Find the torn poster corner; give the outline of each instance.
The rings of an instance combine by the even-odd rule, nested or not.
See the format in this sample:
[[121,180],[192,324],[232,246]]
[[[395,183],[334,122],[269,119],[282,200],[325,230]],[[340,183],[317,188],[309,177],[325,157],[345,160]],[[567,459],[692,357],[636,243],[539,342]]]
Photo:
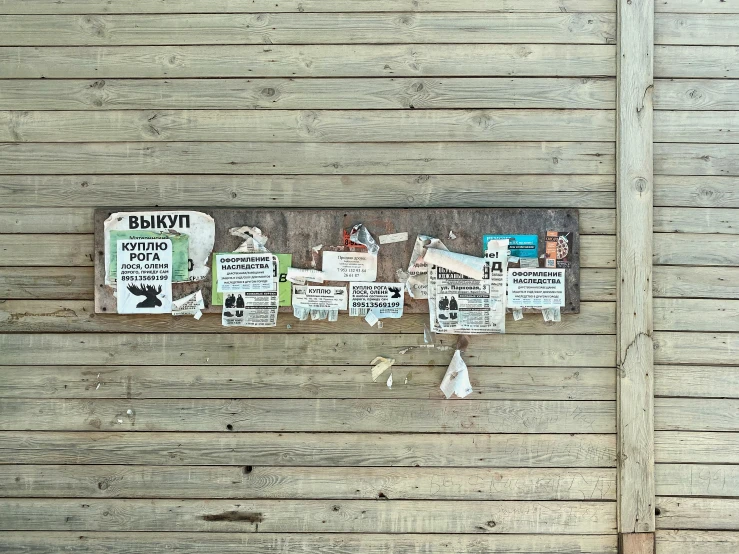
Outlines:
[[172,315],[177,316],[192,315],[197,319],[201,319],[198,315],[202,316],[202,311],[205,307],[201,289],[195,292],[182,298],[178,299],[172,301]]
[[369,231],[362,223],[354,225],[349,236],[349,241],[365,246],[368,253],[376,257],[379,251],[379,246]]
[[406,283],[406,289],[410,297],[416,299],[428,299],[428,265],[425,261],[424,256],[429,248],[434,248],[442,250],[447,250],[446,246],[437,238],[424,235],[418,235],[416,239],[409,263],[407,274],[403,279],[399,269],[396,273],[398,280]]
[[229,234],[245,239],[244,242],[233,252],[242,253],[268,253],[269,251],[265,245],[268,239],[258,227],[242,226],[243,227],[229,229]]
[[325,279],[325,274],[321,271],[313,269],[304,269],[292,267],[288,267],[287,272],[286,279],[292,283],[300,285],[304,285],[308,282],[323,283]]
[[486,263],[485,258],[472,256],[448,251],[435,248],[428,248],[424,257],[424,261],[430,265],[435,265],[476,280],[482,280]]
[[379,356],[372,360],[371,364],[373,365],[371,372],[373,382],[376,382],[379,377],[386,371],[395,363],[395,359],[391,358],[379,357]]
[[450,230],[448,234],[448,239],[451,240],[455,240],[457,237],[453,230]]
[[392,389],[393,380],[393,376],[391,371],[386,383],[388,388]]
[[469,374],[467,366],[461,356],[460,350],[456,350],[440,386],[440,388],[448,400],[453,394],[460,398],[464,398],[473,392],[469,378]]

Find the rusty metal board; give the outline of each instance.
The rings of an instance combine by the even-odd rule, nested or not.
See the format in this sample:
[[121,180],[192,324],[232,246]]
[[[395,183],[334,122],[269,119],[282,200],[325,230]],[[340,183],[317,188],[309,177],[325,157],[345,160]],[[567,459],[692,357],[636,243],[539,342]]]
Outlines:
[[[483,255],[482,237],[486,234],[537,234],[539,239],[539,254],[543,253],[546,231],[553,230],[572,233],[574,238],[571,248],[571,268],[566,269],[566,303],[561,313],[580,313],[579,214],[577,209],[438,208],[340,209],[270,209],[254,208],[214,209],[189,207],[185,208],[167,208],[167,212],[186,209],[207,213],[215,219],[216,235],[214,252],[229,252],[235,250],[244,240],[228,233],[229,229],[246,225],[259,227],[269,239],[266,246],[273,253],[292,254],[292,266],[311,269],[311,248],[321,244],[328,250],[343,246],[343,230],[349,230],[354,224],[363,223],[377,240],[378,235],[408,232],[410,240],[379,246],[377,282],[395,282],[397,269],[407,270],[417,234],[439,237],[451,251],[477,256]],[[158,209],[132,208],[99,209],[95,210],[95,309],[97,313],[116,313],[116,302],[112,288],[104,284],[104,222],[112,213],[154,211]],[[173,284],[173,298],[178,298],[202,288],[208,312],[220,312],[221,306],[210,306],[211,278],[203,281]],[[414,300],[405,294],[405,313],[428,313],[427,300]],[[456,239],[448,240],[450,230],[454,232]],[[281,307],[280,311],[292,311],[290,307]]]

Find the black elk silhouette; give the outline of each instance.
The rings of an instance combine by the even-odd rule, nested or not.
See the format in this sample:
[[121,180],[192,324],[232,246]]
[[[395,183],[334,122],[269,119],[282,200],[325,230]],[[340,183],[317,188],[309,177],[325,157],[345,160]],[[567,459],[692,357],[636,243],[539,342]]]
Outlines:
[[393,293],[391,297],[392,299],[399,298],[400,298],[401,294],[401,289],[398,287],[388,287],[388,290]]
[[151,308],[161,306],[162,304],[161,300],[157,297],[162,291],[162,287],[160,284],[156,289],[154,286],[150,285],[139,286],[134,284],[129,284],[127,288],[130,293],[135,296],[144,296],[145,299],[137,304],[136,308]]

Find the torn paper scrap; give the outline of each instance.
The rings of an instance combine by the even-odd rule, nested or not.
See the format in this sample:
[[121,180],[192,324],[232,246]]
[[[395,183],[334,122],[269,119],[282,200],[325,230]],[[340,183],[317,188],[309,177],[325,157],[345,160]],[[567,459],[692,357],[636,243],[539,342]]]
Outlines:
[[322,270],[326,281],[357,281],[374,282],[377,277],[377,256],[364,252],[348,252],[324,251]]
[[368,311],[365,317],[365,321],[371,326],[373,326],[379,322],[379,318],[375,312],[375,310],[372,310]]
[[262,253],[269,252],[265,245],[268,239],[258,227],[242,226],[243,227],[229,229],[229,234],[245,239],[244,241],[234,252],[249,253]]
[[440,388],[448,400],[454,394],[460,398],[464,398],[473,392],[469,378],[468,368],[466,364],[462,359],[460,351],[456,350],[440,386]]
[[377,379],[395,363],[395,359],[381,357],[377,357],[370,362],[373,366],[371,372],[373,382],[377,381]]
[[286,279],[292,283],[296,284],[303,285],[307,282],[322,283],[325,281],[323,272],[313,269],[305,269],[290,267],[287,270],[287,274]]
[[115,231],[132,231],[137,230],[183,234],[188,236],[188,281],[196,281],[204,279],[209,273],[208,263],[215,243],[215,222],[211,216],[201,212],[191,211],[143,211],[139,212],[121,212],[113,213],[104,223],[104,243],[106,284],[113,284],[109,276],[111,263],[110,258],[115,245],[111,245],[110,232]]
[[450,230],[448,234],[448,239],[451,240],[456,240],[457,236],[454,232],[453,230]]
[[172,305],[172,316],[194,315],[198,320],[200,318],[196,315],[200,312],[202,316],[202,311],[205,307],[202,292],[199,290],[196,292],[179,299],[173,300]]
[[513,319],[516,321],[522,320],[525,317],[521,308],[516,308],[512,310],[513,315]]
[[508,271],[508,305],[512,308],[534,308],[538,309],[556,307],[561,307],[565,305],[565,269],[551,269],[541,268],[535,269],[513,268]]
[[402,242],[406,242],[409,238],[408,232],[403,232],[401,233],[397,233],[381,235],[378,238],[380,245]]
[[376,256],[379,251],[379,246],[366,227],[362,224],[356,224],[351,230],[349,236],[349,240],[354,243],[362,245],[366,247],[369,254]]
[[391,371],[386,383],[388,388],[392,389],[393,380],[393,376]]
[[431,265],[435,265],[476,280],[482,280],[486,262],[485,258],[477,257],[434,248],[428,248],[424,257],[425,262]]
[[404,300],[404,283],[375,283],[353,282],[349,285],[350,299],[349,316],[365,316],[370,311],[374,312],[377,318],[399,318],[403,316]]
[[172,309],[172,241],[168,239],[134,239],[117,241],[117,313],[122,314],[153,314],[170,313]]
[[[420,299],[428,299],[428,265],[423,258],[428,248],[434,248],[442,250],[447,250],[446,246],[438,239],[424,235],[418,235],[410,259],[406,281],[406,288],[411,298]],[[400,275],[398,275],[399,280],[403,281]]]
[[545,322],[561,322],[561,312],[559,307],[552,307],[550,308],[546,308],[542,309],[542,314]]
[[311,248],[311,265],[314,269],[317,265],[320,257],[320,252],[324,246],[321,244]]

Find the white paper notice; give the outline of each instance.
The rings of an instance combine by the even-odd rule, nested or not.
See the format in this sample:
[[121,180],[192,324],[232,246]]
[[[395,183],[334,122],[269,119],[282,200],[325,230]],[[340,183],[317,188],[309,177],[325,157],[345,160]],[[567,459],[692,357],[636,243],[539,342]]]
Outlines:
[[268,291],[272,289],[277,276],[279,263],[276,256],[268,253],[244,254],[231,253],[216,255],[217,273],[217,292]]
[[404,299],[404,283],[350,283],[350,316],[366,316],[369,311],[373,312],[378,319],[385,318],[399,318],[403,315]]
[[454,394],[460,398],[464,398],[473,392],[469,378],[469,374],[467,366],[461,357],[460,351],[456,350],[440,386],[440,388],[448,400]]
[[508,269],[508,305],[513,308],[544,308],[561,307],[565,305],[565,269],[529,269]]
[[199,312],[205,308],[204,301],[203,302],[202,292],[199,290],[194,293],[179,299],[173,300],[172,305],[172,315],[175,316],[191,315],[195,316]]
[[323,262],[322,271],[326,281],[357,281],[372,282],[376,280],[377,274],[377,256],[364,252],[347,252],[323,251]]
[[111,284],[109,267],[110,263],[110,231],[127,231],[132,230],[139,231],[176,232],[188,235],[188,248],[189,266],[188,280],[195,281],[204,279],[209,273],[210,269],[207,265],[210,259],[215,240],[215,223],[212,217],[204,213],[193,211],[158,211],[154,212],[121,212],[112,214],[104,223],[104,239],[106,284]]
[[292,305],[297,306],[311,310],[313,309],[334,310],[346,310],[348,306],[347,287],[306,286],[293,286]]
[[401,233],[397,233],[384,235],[380,235],[378,238],[380,244],[388,244],[407,241],[409,238],[408,232],[403,232]]
[[216,255],[216,262],[218,269],[218,292],[224,292],[224,299],[222,315],[222,325],[227,326],[266,327],[276,326],[279,302],[278,273],[278,258],[272,254],[231,254]]
[[170,313],[172,308],[172,242],[168,239],[132,239],[117,241],[117,313],[122,314],[149,314]]
[[505,332],[505,320],[506,298],[505,290],[508,240],[497,241],[487,253],[490,257],[484,265],[482,279],[472,279],[440,266],[431,266],[429,273],[429,306],[431,330],[438,333],[461,334],[485,334]]

